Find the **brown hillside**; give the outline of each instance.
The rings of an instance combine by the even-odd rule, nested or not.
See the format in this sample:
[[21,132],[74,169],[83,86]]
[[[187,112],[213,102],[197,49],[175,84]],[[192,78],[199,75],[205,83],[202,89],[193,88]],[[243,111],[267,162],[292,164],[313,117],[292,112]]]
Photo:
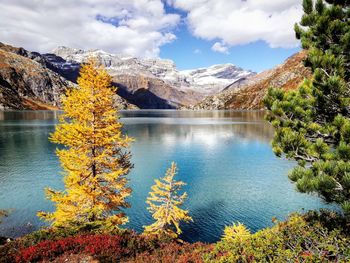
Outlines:
[[[61,95],[65,93],[65,90],[69,87],[73,87],[76,85],[62,76],[48,68],[44,58],[38,53],[28,51],[22,48],[18,48],[7,45],[0,42],[0,109],[15,109],[20,110],[24,109],[39,110],[58,110],[61,104],[60,99]],[[119,109],[137,109],[137,107],[129,103],[116,94],[114,100],[115,107]]]
[[59,106],[59,97],[69,85],[69,82],[52,72],[44,68],[38,63],[30,59],[6,50],[0,49],[0,108],[9,109],[51,109]]
[[280,87],[286,90],[295,89],[300,85],[304,78],[310,77],[311,73],[310,70],[303,65],[303,61],[306,56],[306,52],[302,51],[290,57],[282,64],[271,70],[265,71],[251,78],[246,85],[240,88],[228,87],[228,89],[219,94],[207,97],[201,102],[193,107],[193,109],[208,109],[206,110],[215,109],[244,109],[248,110],[257,109],[263,109],[262,101],[269,87]]

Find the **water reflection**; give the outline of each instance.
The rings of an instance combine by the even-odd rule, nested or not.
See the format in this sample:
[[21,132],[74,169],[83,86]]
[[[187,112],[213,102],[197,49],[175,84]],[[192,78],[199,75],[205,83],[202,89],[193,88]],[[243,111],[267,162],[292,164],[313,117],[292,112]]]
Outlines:
[[221,140],[226,141],[232,139],[251,139],[269,142],[273,135],[273,128],[263,120],[264,112],[258,111],[247,112],[237,111],[131,111],[122,113],[123,118],[123,122],[127,125],[127,129],[135,131],[135,137],[139,140],[160,140],[159,135],[164,142],[173,143],[189,143],[193,141],[201,141],[204,143],[212,144],[216,141]]
[[[274,157],[269,143],[273,135],[273,128],[263,120],[264,112],[202,111],[198,112],[186,111],[127,111],[121,113],[125,132],[136,139],[131,148],[135,167],[130,174],[130,184],[134,191],[130,200],[132,207],[126,211],[131,221],[125,226],[142,232],[142,226],[153,222],[146,208],[145,201],[154,179],[162,176],[172,160],[176,161],[180,170],[177,177],[187,183],[185,188],[189,197],[186,205],[195,221],[184,226],[183,239],[190,241],[200,241],[213,242],[221,236],[223,227],[235,221],[243,222],[253,231],[271,224],[271,218],[275,216],[282,219],[291,212],[298,210],[330,207],[314,196],[304,195],[296,192],[286,176],[293,163]],[[57,189],[62,189],[62,180],[59,163],[55,154],[56,145],[51,144],[47,138],[54,130],[60,111],[22,111],[0,112],[0,208],[11,208],[15,210],[0,226],[0,235],[17,236],[33,231],[44,224],[35,216],[38,210],[48,211],[53,209],[52,204],[45,199],[43,189],[48,186]]]
[[[0,111],[0,121],[11,121],[22,120],[20,121],[27,120],[51,120],[58,119],[59,114],[60,116],[60,111],[9,111]],[[3,122],[2,125],[4,124]]]

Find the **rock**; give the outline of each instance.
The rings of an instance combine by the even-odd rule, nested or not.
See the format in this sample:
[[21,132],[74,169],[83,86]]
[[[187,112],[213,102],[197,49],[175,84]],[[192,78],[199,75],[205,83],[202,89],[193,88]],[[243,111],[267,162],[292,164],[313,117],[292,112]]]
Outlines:
[[72,84],[57,74],[45,68],[37,62],[27,57],[0,49],[0,109],[52,109],[60,107],[60,95],[64,92],[66,88]]
[[113,96],[114,103],[113,106],[118,110],[135,110],[140,109],[137,106],[129,103],[124,99],[119,96],[117,94]]
[[14,240],[13,239],[5,237],[0,236],[0,247],[1,245],[5,245],[5,244],[10,242]]

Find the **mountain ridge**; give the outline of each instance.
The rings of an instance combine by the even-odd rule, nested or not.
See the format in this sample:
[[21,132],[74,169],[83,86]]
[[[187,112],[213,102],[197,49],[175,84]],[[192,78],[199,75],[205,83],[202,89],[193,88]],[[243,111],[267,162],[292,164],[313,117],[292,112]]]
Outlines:
[[297,89],[305,78],[311,77],[311,71],[304,66],[303,62],[307,54],[304,50],[300,52],[295,54],[286,59],[283,63],[273,68],[262,72],[250,78],[248,78],[238,87],[236,82],[232,84],[223,91],[214,95],[208,96],[197,104],[188,108],[194,110],[220,110],[224,109],[241,110],[260,110],[264,108],[262,101],[269,87],[279,87],[285,90]]
[[[226,86],[235,82],[243,77],[255,75],[256,73],[249,70],[245,70],[231,63],[221,64],[216,64],[211,66],[187,70],[178,70],[175,63],[171,59],[151,58],[140,58],[119,54],[112,54],[98,49],[86,50],[71,48],[62,46],[53,50],[52,54],[56,55],[73,64],[85,62],[90,57],[94,57],[105,67],[110,70],[112,75],[117,73],[122,74],[128,74],[132,75],[137,74],[158,78],[170,85],[173,85],[181,90],[193,89],[193,91],[208,93],[216,93]],[[201,77],[208,77],[212,77],[211,81],[201,81]],[[210,88],[206,92],[205,87],[215,85],[217,86]]]
[[[2,99],[1,108],[27,109],[60,108],[60,96],[66,88],[72,86],[76,83],[81,64],[87,61],[89,57],[94,57],[98,63],[104,66],[113,79],[113,85],[118,88],[115,100],[119,102],[121,109],[137,108],[150,109],[174,109],[186,106],[195,105],[205,97],[223,90],[229,85],[256,74],[253,72],[244,70],[232,64],[220,64],[209,67],[183,71],[177,70],[175,63],[169,59],[151,58],[138,58],[117,54],[110,54],[101,50],[84,50],[65,47],[57,47],[52,53],[42,54],[0,43],[0,48],[3,57],[16,57],[14,64],[7,63],[0,73],[3,85],[1,85],[1,96],[8,99]],[[37,72],[46,73],[46,77],[41,77],[46,81],[42,82],[37,78],[29,77],[25,71],[29,72],[34,68]],[[11,78],[10,69],[16,72],[20,70],[21,74],[17,75],[17,79],[23,79],[23,84]],[[40,96],[39,91],[56,94],[52,98]],[[25,85],[28,92],[21,93]],[[9,103],[5,101],[16,101],[16,103]],[[54,82],[54,86],[46,84]],[[58,78],[62,82],[58,85]],[[24,69],[22,65],[28,65]]]
[[112,84],[117,87],[117,93],[114,98],[116,107],[120,109],[185,109],[202,110],[225,109],[263,109],[262,100],[269,86],[291,89],[296,88],[304,78],[309,76],[309,71],[303,64],[306,53],[300,52],[290,57],[283,63],[274,68],[257,74],[251,71],[244,70],[230,63],[213,65],[209,67],[178,71],[175,63],[169,59],[149,58],[137,58],[129,56],[108,53],[101,50],[84,50],[65,47],[58,47],[52,53],[42,54],[0,43],[0,109],[56,109],[60,107],[60,96],[69,87],[75,86],[81,65],[91,57],[95,58],[99,64],[103,65],[112,77]]
[[[39,110],[55,110],[60,108],[61,105],[60,96],[65,93],[66,89],[76,86],[75,84],[64,77],[58,72],[54,71],[49,62],[40,54],[36,52],[31,52],[21,48],[17,48],[0,42],[0,109],[13,109],[22,110],[26,109]],[[128,103],[117,95],[113,97],[115,105],[120,109],[137,108]]]

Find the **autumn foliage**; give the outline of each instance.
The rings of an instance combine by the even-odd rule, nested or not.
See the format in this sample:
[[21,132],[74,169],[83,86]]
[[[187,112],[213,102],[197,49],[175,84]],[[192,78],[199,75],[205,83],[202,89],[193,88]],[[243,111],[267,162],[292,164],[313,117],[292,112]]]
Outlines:
[[175,242],[167,242],[163,243],[143,236],[131,235],[120,236],[116,235],[91,235],[80,235],[57,240],[48,240],[26,248],[19,249],[18,253],[14,257],[10,258],[11,262],[33,262],[54,260],[61,257],[64,258],[73,255],[86,255],[91,256],[101,262],[182,262],[203,262],[202,255],[204,252],[209,251],[210,247],[199,243],[193,244],[179,244]]
[[34,246],[22,249],[19,254],[16,258],[16,262],[33,262],[43,260],[48,260],[53,259],[65,253],[73,253],[71,254],[83,253],[91,255],[104,254],[111,253],[121,254],[121,243],[122,239],[118,236],[98,235],[85,235],[80,236],[70,237],[55,241],[48,240],[40,243]]
[[185,183],[181,181],[176,181],[174,178],[177,173],[177,168],[175,163],[173,162],[167,171],[165,177],[160,180],[156,179],[149,196],[147,199],[147,204],[149,204],[148,210],[152,213],[152,217],[156,220],[153,224],[145,227],[144,234],[168,235],[166,236],[176,237],[182,232],[179,225],[181,221],[188,222],[192,220],[187,211],[180,208],[183,204],[187,196],[187,193],[180,194],[179,192]]
[[[323,211],[322,213],[310,212],[303,216],[294,214],[286,221],[280,222],[276,221],[274,226],[260,230],[255,233],[250,233],[248,229],[241,224],[236,224],[226,227],[222,240],[214,244],[195,243],[191,244],[159,239],[151,235],[140,235],[130,231],[121,231],[110,234],[87,233],[63,237],[57,237],[51,233],[44,238],[36,239],[33,234],[0,247],[0,263],[25,262],[47,262],[51,260],[55,262],[64,262],[68,258],[83,258],[87,256],[100,262],[177,262],[181,263],[194,262],[349,262],[350,256],[350,242],[348,237],[349,229],[344,218],[332,212]],[[35,236],[39,235],[39,231]]]
[[[64,114],[60,118],[60,122],[51,137],[53,142],[64,146],[56,151],[63,167],[65,189],[61,191],[47,189],[47,197],[55,203],[56,209],[53,213],[40,212],[39,216],[51,222],[53,227],[35,232],[22,238],[0,245],[0,263],[27,262],[72,262],[67,257],[88,257],[99,262],[246,262],[350,262],[350,200],[350,165],[349,50],[350,35],[349,30],[349,1],[321,0],[303,0],[304,13],[300,26],[296,26],[297,37],[301,39],[303,48],[308,50],[306,62],[314,75],[296,91],[285,92],[279,89],[271,89],[264,101],[269,111],[267,118],[276,129],[273,145],[275,153],[298,161],[297,166],[290,175],[290,179],[296,182],[300,192],[316,192],[327,201],[334,201],[342,207],[343,214],[326,211],[292,214],[287,220],[280,222],[276,219],[273,226],[252,233],[244,224],[238,223],[225,227],[222,238],[216,244],[188,243],[176,238],[182,233],[180,223],[193,221],[188,211],[181,208],[188,195],[180,192],[185,182],[174,180],[178,170],[174,161],[162,179],[156,179],[147,200],[154,222],[144,228],[143,235],[116,227],[128,221],[122,209],[130,207],[126,199],[131,193],[126,176],[132,167],[127,149],[132,139],[122,134],[122,127],[112,101],[115,91],[111,86],[111,77],[92,60],[83,66],[78,81],[79,87],[70,89],[63,99]],[[0,217],[5,214],[0,209]]]
[[62,227],[75,225],[80,227],[88,224],[106,227],[124,224],[128,219],[121,209],[129,206],[126,199],[132,191],[127,185],[128,180],[126,176],[132,166],[130,162],[130,153],[125,150],[129,145],[132,139],[122,134],[122,125],[119,121],[117,113],[113,106],[112,96],[116,93],[111,84],[111,78],[103,68],[98,67],[92,59],[86,64],[82,66],[78,80],[79,87],[70,89],[62,100],[64,113],[60,118],[60,122],[51,136],[51,141],[66,146],[56,151],[64,171],[65,191],[46,190],[48,198],[55,203],[56,209],[53,213],[39,213],[40,217],[52,222],[53,226]]

